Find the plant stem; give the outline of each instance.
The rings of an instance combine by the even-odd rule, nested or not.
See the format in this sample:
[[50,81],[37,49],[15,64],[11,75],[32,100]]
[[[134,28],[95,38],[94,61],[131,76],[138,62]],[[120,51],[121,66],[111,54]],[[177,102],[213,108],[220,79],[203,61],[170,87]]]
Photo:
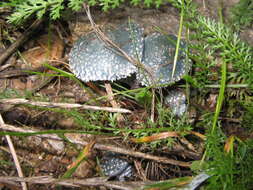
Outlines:
[[222,104],[224,99],[224,95],[226,84],[226,65],[227,67],[225,60],[222,64],[222,71],[221,86],[219,92],[218,101],[216,107],[215,115],[214,116],[212,128],[212,132],[210,133],[214,134],[217,124],[218,117],[221,110]]
[[[228,84],[227,83],[226,88],[249,88],[250,85],[248,84]],[[204,85],[203,89],[204,88],[221,88],[221,85],[219,84],[211,84],[209,85]],[[187,88],[187,85],[178,85],[178,87]]]
[[180,24],[178,34],[176,48],[174,59],[173,64],[172,76],[170,77],[173,78],[174,76],[174,72],[175,74],[177,60],[179,51],[181,36],[183,26],[184,10],[184,3],[182,3],[182,6],[180,16]]

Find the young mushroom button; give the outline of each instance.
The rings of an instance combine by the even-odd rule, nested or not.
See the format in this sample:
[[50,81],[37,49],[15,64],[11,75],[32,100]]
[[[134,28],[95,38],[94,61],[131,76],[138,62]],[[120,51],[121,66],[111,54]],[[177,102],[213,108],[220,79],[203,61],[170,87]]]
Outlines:
[[[94,32],[82,37],[76,42],[71,50],[69,57],[69,65],[75,76],[85,82],[92,81],[103,80],[107,80],[112,81],[127,77],[136,72],[137,70],[136,66],[129,62],[124,58],[117,53],[115,49],[110,48],[101,40],[97,36]],[[105,33],[110,39],[114,43],[120,48],[127,54],[132,57],[136,59],[141,59],[143,55],[144,38],[143,37],[143,29],[137,24],[133,22],[128,22],[115,29],[106,29]]]
[[168,95],[164,97],[164,102],[171,110],[174,115],[179,116],[183,116],[186,111],[187,111],[186,96],[182,91],[178,90],[171,90]]

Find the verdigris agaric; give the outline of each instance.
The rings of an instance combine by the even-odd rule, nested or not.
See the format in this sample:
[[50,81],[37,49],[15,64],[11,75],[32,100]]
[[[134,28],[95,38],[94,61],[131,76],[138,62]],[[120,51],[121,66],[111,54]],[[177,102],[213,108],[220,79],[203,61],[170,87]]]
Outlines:
[[[140,61],[151,71],[151,76],[142,69],[131,63],[117,53],[115,50],[108,48],[106,44],[101,40],[100,40],[94,32],[82,37],[76,42],[71,50],[69,57],[69,61],[70,67],[75,75],[84,82],[92,81],[105,80],[113,81],[124,78],[136,73],[137,81],[143,85],[147,86],[152,84],[158,86],[172,83],[178,81],[189,72],[191,66],[190,62],[187,58],[185,51],[186,47],[184,43],[180,43],[179,53],[174,75],[172,78],[173,62],[177,38],[172,35],[165,35],[156,33],[146,36],[144,41],[143,28],[131,21],[124,24],[115,29],[105,29],[105,35],[107,36],[128,55]],[[107,155],[102,159],[101,166],[103,173],[107,176],[114,177],[120,181],[124,181],[126,177],[131,177],[133,172],[133,168],[126,160],[121,158],[116,154],[111,153]],[[176,115],[180,116],[186,111],[185,97],[181,92],[173,91],[165,100],[168,105],[172,108],[172,112]]]
[[130,178],[133,174],[133,168],[125,159],[121,158],[120,159],[120,155],[115,153],[109,152],[105,154],[101,161],[101,168],[105,176],[109,176],[109,177],[118,179],[120,181],[125,181],[125,178]]
[[105,34],[117,45],[130,56],[141,61],[151,71],[152,77],[149,76],[143,69],[138,68],[133,64],[129,62],[115,51],[107,47],[105,43],[97,37],[96,33],[90,33],[82,37],[76,42],[71,50],[69,57],[69,61],[70,67],[75,75],[84,82],[102,80],[107,80],[112,81],[127,77],[134,73],[137,73],[137,80],[143,85],[147,86],[151,84],[151,77],[154,85],[169,84],[173,82],[179,81],[182,77],[188,73],[191,67],[190,63],[186,57],[185,48],[185,44],[181,42],[176,66],[174,76],[172,77],[173,62],[175,51],[175,46],[177,39],[175,36],[156,33],[149,35],[144,40],[143,29],[137,24],[133,22],[128,22],[115,29],[106,29]]
[[[94,32],[82,37],[76,42],[71,50],[69,57],[69,65],[76,77],[80,79],[85,82],[92,81],[103,80],[107,80],[112,81],[127,77],[136,72],[137,70],[136,66],[129,62],[124,58],[116,53],[116,51],[111,49],[107,47],[105,43],[97,37],[97,36]],[[143,57],[144,40],[143,33],[143,29],[137,24],[133,22],[128,22],[115,29],[106,29],[105,34],[118,46],[130,56],[136,59]]]
[[177,90],[173,90],[169,92],[169,95],[165,96],[164,101],[165,104],[170,107],[173,114],[179,116],[181,116],[187,111],[186,96],[183,91]]
[[159,33],[155,33],[150,35],[145,38],[145,49],[143,58],[142,63],[149,68],[152,72],[152,82],[150,77],[146,73],[142,71],[138,72],[137,77],[141,84],[147,86],[152,84],[157,85],[169,84],[180,80],[185,75],[189,72],[190,68],[190,62],[186,58],[185,47],[185,43],[181,42],[179,50],[179,54],[176,65],[174,75],[172,78],[173,62],[175,54],[175,48],[177,40],[176,36],[170,35],[164,35]]
[[[151,72],[151,76],[142,68],[137,68],[137,66],[118,54],[115,50],[108,48],[106,44],[101,40],[97,36],[95,33],[90,33],[85,36],[80,38],[74,45],[69,56],[70,57],[69,61],[70,67],[75,75],[84,82],[102,80],[107,80],[112,81],[127,77],[132,74],[136,73],[137,82],[145,86],[154,85],[158,87],[173,83],[182,79],[182,77],[188,73],[191,68],[191,63],[186,54],[186,47],[185,43],[181,42],[174,74],[172,78],[173,64],[175,53],[177,37],[171,35],[167,35],[156,33],[149,35],[144,38],[143,29],[137,24],[131,21],[121,25],[114,29],[106,29],[105,34],[118,46],[130,56],[140,61]],[[186,109],[185,96],[175,91],[167,97],[167,105],[177,105],[172,109],[176,115],[181,116]]]

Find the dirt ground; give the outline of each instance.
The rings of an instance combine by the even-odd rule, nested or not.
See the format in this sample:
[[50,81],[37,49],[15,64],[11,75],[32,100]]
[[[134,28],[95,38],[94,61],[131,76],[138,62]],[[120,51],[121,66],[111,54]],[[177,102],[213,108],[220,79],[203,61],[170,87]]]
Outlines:
[[[63,175],[76,159],[81,148],[95,140],[96,144],[89,154],[89,162],[83,162],[78,168],[73,175],[76,179],[92,178],[101,176],[101,171],[98,165],[98,161],[106,151],[115,151],[123,154],[124,159],[128,160],[134,167],[133,181],[163,180],[192,175],[188,162],[201,159],[203,152],[204,142],[197,138],[197,143],[192,145],[191,140],[184,138],[180,139],[173,147],[158,147],[154,153],[146,145],[139,145],[118,137],[109,137],[105,135],[82,134],[66,133],[66,138],[75,144],[64,141],[56,135],[47,137],[39,136],[20,137],[16,136],[11,137],[25,176],[49,176],[56,178]],[[29,70],[52,73],[54,72],[47,69],[43,69],[41,64],[50,57],[53,66],[69,71],[68,62],[68,55],[74,41],[92,30],[84,11],[74,14],[69,20],[58,21],[50,25],[43,23],[41,28],[19,49],[23,59],[13,55],[0,67],[0,91],[14,89],[18,92],[20,97],[30,94],[36,97],[38,101],[57,102],[64,100],[69,103],[87,103],[91,98],[100,96],[107,93],[95,84],[89,84],[93,89],[92,93],[82,88],[78,83],[66,77],[34,75],[20,71]],[[177,35],[179,27],[179,11],[169,5],[157,9],[123,6],[105,13],[95,8],[91,9],[94,20],[100,27],[121,23],[130,18],[134,20],[144,28],[145,35],[155,32],[154,26],[158,27],[167,33]],[[76,123],[74,119],[64,113],[43,109],[38,109],[31,106],[14,106],[10,104],[0,104],[0,112],[6,125],[15,126],[16,132],[31,130],[37,131],[41,130],[62,129],[67,130],[82,129],[81,125]],[[218,8],[222,5],[225,22],[229,15],[229,9],[240,0],[195,0],[199,7],[200,13],[214,19],[218,19]],[[0,176],[17,176],[16,167],[12,161],[12,157],[5,136],[0,136],[0,161],[10,161],[0,164]],[[128,100],[122,100],[121,105],[134,109],[134,113],[125,117],[125,124],[131,120],[133,128],[146,120],[149,116],[143,108]],[[253,27],[242,30],[240,37],[253,46]],[[28,189],[57,189],[56,185],[32,184]],[[49,29],[51,32],[52,43],[49,56],[47,41]],[[180,162],[175,164],[168,164],[169,161],[159,161],[162,157]],[[10,183],[7,188],[0,184],[0,189],[20,189]],[[88,189],[86,188],[68,186],[61,189]],[[10,32],[14,38],[21,34],[21,31]],[[110,102],[104,100],[99,103],[104,106],[110,106]],[[158,157],[148,159],[151,154]],[[4,52],[4,48],[0,47],[0,52]],[[211,95],[207,101],[212,102]],[[183,31],[184,37],[187,31]],[[103,124],[109,124],[105,120]],[[92,105],[97,105],[93,101]],[[138,154],[143,152],[145,155]],[[123,124],[119,126],[124,128]],[[105,189],[101,187],[96,189]]]

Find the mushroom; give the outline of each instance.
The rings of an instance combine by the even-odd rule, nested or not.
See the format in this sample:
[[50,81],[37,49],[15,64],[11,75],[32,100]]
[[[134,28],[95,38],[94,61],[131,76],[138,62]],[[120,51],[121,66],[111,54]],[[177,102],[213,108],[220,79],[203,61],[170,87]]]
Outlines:
[[125,178],[130,178],[133,174],[133,167],[124,159],[119,156],[121,155],[111,152],[107,152],[103,157],[100,165],[104,175],[109,176],[109,177],[118,179],[120,181],[125,181]]
[[[140,83],[145,86],[151,85],[160,86],[173,83],[181,80],[183,76],[187,74],[191,68],[191,61],[187,59],[187,56],[184,50],[186,47],[185,43],[181,42],[180,44],[180,48],[177,60],[175,69],[174,76],[172,76],[173,64],[175,53],[177,37],[170,35],[164,35],[159,33],[155,33],[146,37],[145,40],[143,64],[148,67],[153,72],[151,77],[144,72],[140,68],[137,74],[137,78]],[[181,91],[177,90],[172,90],[170,94],[165,97],[165,104],[171,108],[173,114],[178,116],[182,116],[186,112],[187,108],[186,102],[186,98],[185,94]]]
[[[75,76],[85,82],[92,81],[103,80],[107,80],[112,81],[127,77],[136,72],[137,70],[136,66],[129,62],[122,56],[118,55],[116,51],[107,47],[105,43],[97,37],[97,35],[93,32],[82,37],[76,42],[71,50],[69,57],[69,65]],[[139,27],[139,25],[131,21],[130,21],[114,29],[106,29],[105,34],[126,53],[130,56],[136,59],[141,59],[143,55],[144,43],[143,32],[143,28]]]
[[147,86],[151,84],[157,85],[161,85],[168,84],[178,81],[185,75],[188,73],[191,67],[190,61],[187,61],[186,54],[184,50],[186,46],[182,41],[180,45],[179,55],[177,60],[175,72],[172,78],[173,63],[175,52],[175,46],[177,39],[174,35],[164,35],[159,33],[155,33],[150,35],[145,38],[144,55],[142,63],[149,68],[152,72],[152,80],[145,72],[140,69],[137,75],[137,79],[142,85]]
[[[160,86],[173,83],[180,80],[183,76],[187,74],[191,68],[191,61],[187,57],[185,52],[186,44],[181,41],[174,74],[172,77],[173,63],[175,53],[177,37],[172,35],[167,35],[156,33],[149,35],[144,40],[143,33],[143,28],[139,27],[139,25],[131,21],[130,21],[113,29],[106,29],[105,34],[119,47],[129,56],[139,60],[151,71],[151,76],[141,68],[137,68],[134,64],[118,54],[116,50],[111,49],[101,40],[97,36],[94,32],[82,37],[76,42],[71,50],[69,57],[69,61],[70,67],[75,75],[84,82],[102,80],[106,80],[113,81],[127,77],[136,72],[137,82],[143,85],[147,86],[151,84],[156,86]],[[172,107],[174,114],[180,116],[186,111],[185,95],[175,91],[166,98],[167,104]]]
[[182,91],[178,90],[171,90],[168,95],[164,97],[164,102],[171,110],[174,115],[179,116],[183,116],[186,111],[187,111],[186,96]]

